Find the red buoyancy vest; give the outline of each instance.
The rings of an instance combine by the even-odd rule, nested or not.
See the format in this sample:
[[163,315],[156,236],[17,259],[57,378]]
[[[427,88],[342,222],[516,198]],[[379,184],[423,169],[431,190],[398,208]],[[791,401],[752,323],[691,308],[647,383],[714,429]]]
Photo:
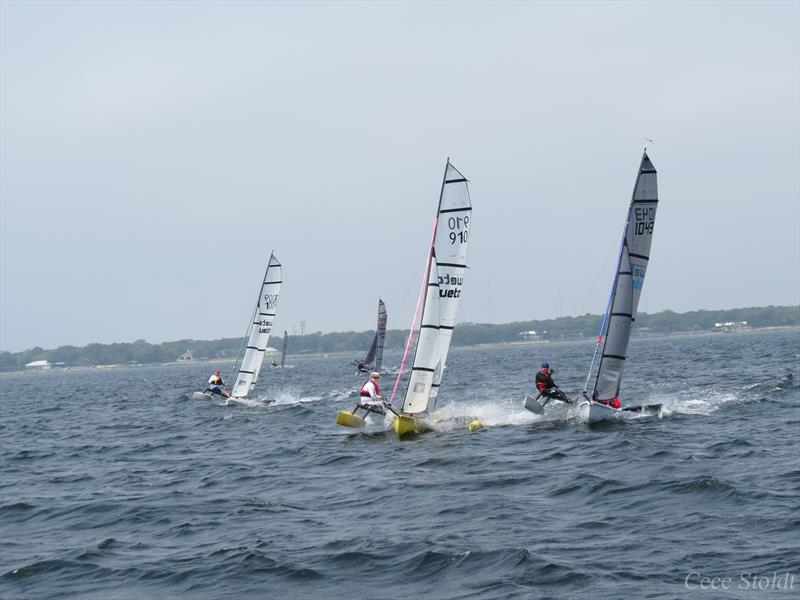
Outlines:
[[360,392],[360,396],[365,397],[372,397],[369,393],[365,388],[368,383],[372,382],[374,387],[376,396],[380,395],[379,387],[377,383],[369,379],[363,384]]
[[550,387],[554,385],[552,380],[549,368],[546,375],[540,370],[536,375],[535,380],[535,384],[538,391],[542,392]]
[[609,406],[613,408],[617,409],[621,408],[621,403],[620,398],[616,397],[610,400],[596,400],[596,402]]

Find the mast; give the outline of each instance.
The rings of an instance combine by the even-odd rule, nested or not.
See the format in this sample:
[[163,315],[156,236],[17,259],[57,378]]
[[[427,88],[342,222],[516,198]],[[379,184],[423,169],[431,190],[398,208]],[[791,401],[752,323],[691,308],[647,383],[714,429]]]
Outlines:
[[[435,258],[435,247],[438,230],[442,200],[444,193],[447,177],[448,169],[450,165],[449,160],[447,156],[446,164],[441,185],[435,220],[434,232],[429,249],[428,248],[427,270],[424,281],[426,286],[431,286],[430,279],[431,272]],[[425,293],[423,298],[422,313],[422,320],[420,326],[420,336],[425,317],[429,294]],[[419,347],[419,338],[418,338],[414,353],[412,360],[412,372],[416,363],[416,358]]]
[[[237,356],[234,363],[234,367],[230,378],[232,379],[234,374],[238,374],[239,368],[239,360],[246,343],[250,336],[255,318],[258,312],[261,295],[261,289],[259,289],[259,293],[252,313],[242,341],[242,345],[237,353]],[[266,281],[268,271],[274,256],[274,250],[271,250],[266,269],[263,277],[262,282]]]

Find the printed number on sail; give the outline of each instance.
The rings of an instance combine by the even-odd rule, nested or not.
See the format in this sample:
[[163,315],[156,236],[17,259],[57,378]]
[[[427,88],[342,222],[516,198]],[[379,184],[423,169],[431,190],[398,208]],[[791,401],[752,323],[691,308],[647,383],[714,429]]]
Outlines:
[[[455,244],[457,240],[460,243],[465,243],[468,239],[468,234],[469,216],[463,217],[450,217],[448,220],[448,227],[452,230],[459,230],[458,232],[454,231],[450,232],[449,237],[451,244]],[[460,231],[463,225],[464,230]]]
[[643,235],[646,231],[649,235],[653,233],[655,213],[655,208],[652,207],[648,208],[634,208],[636,222],[635,231],[636,235]]

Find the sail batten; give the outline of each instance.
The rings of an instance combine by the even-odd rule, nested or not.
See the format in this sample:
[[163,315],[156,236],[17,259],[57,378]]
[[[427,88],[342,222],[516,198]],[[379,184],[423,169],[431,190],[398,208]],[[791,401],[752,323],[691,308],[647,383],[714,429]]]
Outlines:
[[632,326],[635,320],[644,279],[648,264],[658,200],[657,185],[657,173],[645,151],[642,158],[629,207],[611,294],[604,321],[604,329],[601,333],[602,346],[592,399],[608,401],[618,397]]
[[238,367],[237,376],[231,393],[234,398],[245,398],[250,394],[258,378],[265,354],[273,324],[273,320],[276,315],[277,304],[282,283],[282,267],[272,253],[261,285],[257,302],[254,312],[260,318],[252,320],[247,333],[247,341],[244,354]]

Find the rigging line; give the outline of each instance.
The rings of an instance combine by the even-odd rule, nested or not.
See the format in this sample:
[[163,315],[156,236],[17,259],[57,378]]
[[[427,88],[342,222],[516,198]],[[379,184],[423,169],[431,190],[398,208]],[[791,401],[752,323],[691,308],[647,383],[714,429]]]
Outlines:
[[423,296],[423,294],[427,294],[427,282],[429,278],[430,261],[432,257],[435,238],[439,220],[438,212],[434,221],[433,230],[429,247],[426,259],[426,265],[423,274],[423,279],[417,301],[414,315],[408,337],[406,342],[400,367],[393,389],[389,404],[393,405],[394,399],[401,379],[404,372],[405,361],[406,362],[411,341],[416,327],[416,323]]
[[229,381],[232,380],[234,381],[233,386],[235,387],[236,382],[233,378],[234,374],[237,374],[237,380],[238,378],[238,371],[239,359],[245,346],[249,341],[250,336],[250,332],[254,322],[254,319],[259,307],[258,302],[254,308],[253,313],[250,319],[250,326],[246,332],[236,356],[235,360]]

